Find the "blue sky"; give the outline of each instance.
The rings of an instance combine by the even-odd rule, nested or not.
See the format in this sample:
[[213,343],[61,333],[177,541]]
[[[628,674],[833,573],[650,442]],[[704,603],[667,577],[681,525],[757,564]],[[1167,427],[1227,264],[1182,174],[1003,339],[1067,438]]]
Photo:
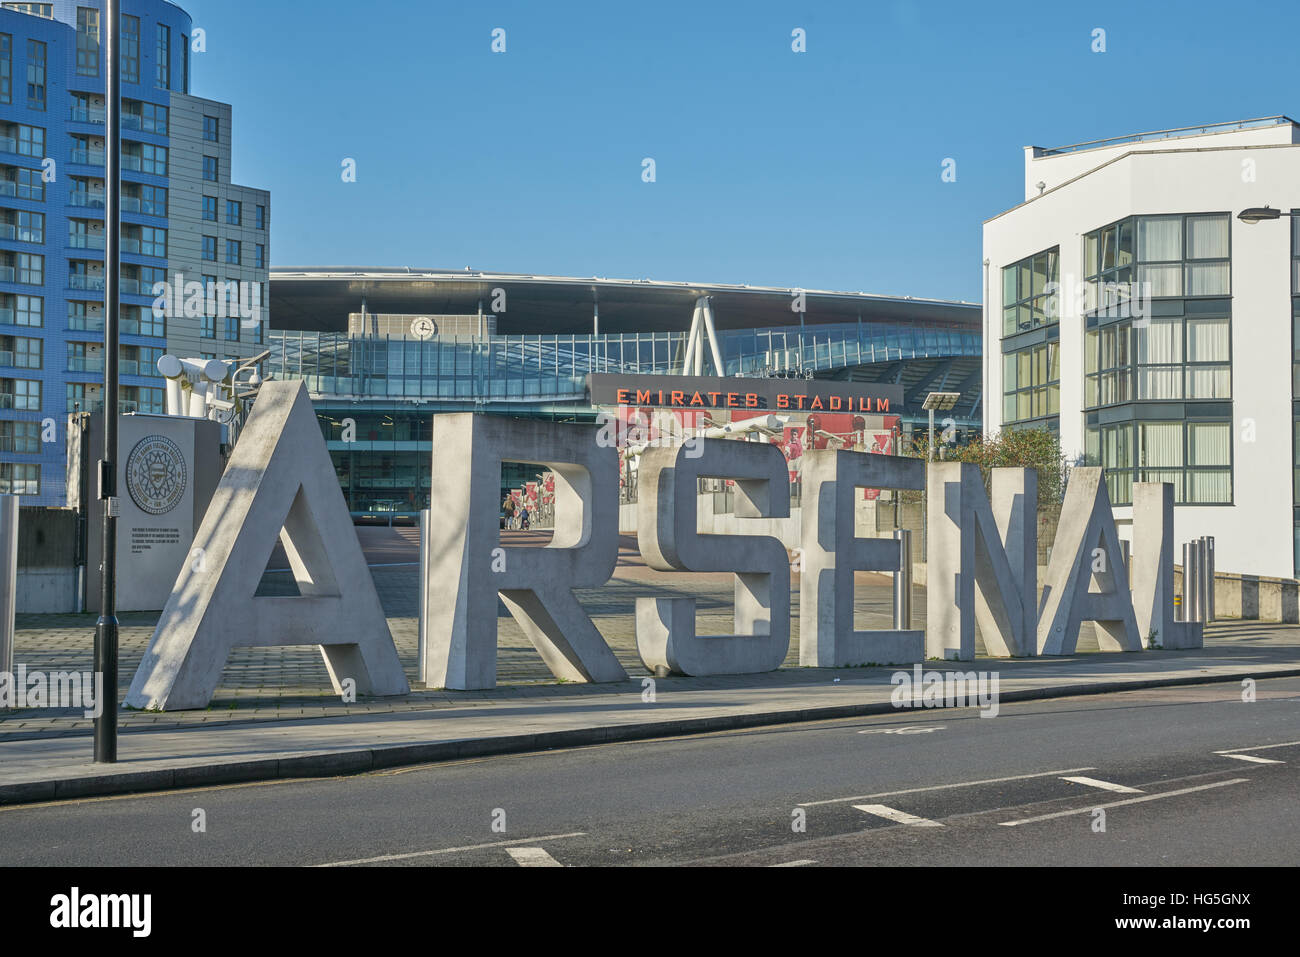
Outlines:
[[[406,265],[824,288],[976,300],[980,299],[980,223],[1022,199],[1023,145],[1053,146],[1127,133],[1300,111],[1294,60],[1282,51],[1300,27],[1300,6],[1289,2],[1000,2],[992,4],[896,1],[806,3],[457,2],[192,0],[181,3],[207,32],[207,52],[194,56],[192,93],[234,103],[235,181],[272,190],[272,265]],[[791,30],[806,30],[807,53],[791,52]],[[1106,53],[1092,53],[1092,30],[1106,29]],[[356,160],[356,183],[341,181],[342,159]],[[943,159],[956,160],[956,182],[941,181]],[[506,53],[492,53],[492,32],[506,30]],[[641,181],[644,157],[655,160],[656,182]]]

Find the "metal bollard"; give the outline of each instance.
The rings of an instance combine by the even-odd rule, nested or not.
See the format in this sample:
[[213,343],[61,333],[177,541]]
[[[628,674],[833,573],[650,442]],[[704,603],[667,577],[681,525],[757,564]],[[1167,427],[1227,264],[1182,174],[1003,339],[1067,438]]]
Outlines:
[[1200,620],[1198,616],[1199,609],[1197,591],[1198,576],[1197,567],[1197,549],[1195,541],[1183,544],[1183,606],[1184,620],[1188,622],[1195,622]]
[[19,511],[19,497],[15,495],[2,495],[0,499],[0,672],[12,675],[14,671],[17,555]]
[[1204,577],[1206,582],[1205,599],[1206,613],[1205,622],[1209,623],[1215,621],[1215,593],[1216,589],[1215,574],[1215,540],[1213,536],[1205,536]]
[[425,612],[427,589],[427,558],[429,531],[430,509],[425,509],[420,511],[418,552],[419,560],[419,578],[418,599],[419,605],[417,621],[417,657],[420,683],[427,683],[426,662],[426,617]]
[[912,594],[913,574],[912,551],[912,532],[907,529],[895,529],[894,536],[900,547],[900,569],[894,576],[893,606],[894,610],[894,630],[912,630]]

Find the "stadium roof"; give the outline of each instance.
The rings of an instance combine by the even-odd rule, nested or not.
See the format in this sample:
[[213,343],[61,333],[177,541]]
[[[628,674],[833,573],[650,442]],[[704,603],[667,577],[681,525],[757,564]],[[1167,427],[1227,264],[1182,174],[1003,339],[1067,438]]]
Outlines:
[[359,311],[364,296],[368,313],[474,314],[481,300],[484,312],[490,313],[495,288],[506,291],[506,310],[497,315],[497,331],[503,334],[538,333],[589,334],[594,303],[599,305],[601,333],[681,330],[689,327],[694,299],[711,295],[716,320],[720,328],[756,328],[799,324],[799,315],[791,308],[796,292],[803,291],[806,307],[804,319],[810,324],[862,321],[885,322],[913,321],[947,326],[978,327],[981,322],[980,304],[926,298],[785,287],[593,277],[563,277],[486,271],[391,267],[316,266],[271,269],[270,315],[273,328],[330,331],[346,331],[348,314]]

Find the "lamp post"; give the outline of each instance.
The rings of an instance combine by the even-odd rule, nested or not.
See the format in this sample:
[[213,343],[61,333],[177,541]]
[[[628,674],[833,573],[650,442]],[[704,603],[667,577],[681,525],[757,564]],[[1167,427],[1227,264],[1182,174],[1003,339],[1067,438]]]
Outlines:
[[104,48],[105,100],[105,307],[104,338],[104,452],[99,464],[99,496],[102,511],[101,568],[101,601],[94,639],[94,671],[102,677],[102,695],[108,696],[94,721],[94,763],[115,763],[117,759],[118,660],[118,621],[116,615],[116,524],[118,505],[115,486],[118,437],[118,384],[120,245],[120,138],[121,104],[119,48],[120,22],[120,0],[105,0],[104,10],[107,21]]
[[923,409],[927,410],[929,415],[929,435],[927,457],[931,463],[934,459],[934,428],[936,411],[949,411],[954,408],[961,394],[954,392],[930,392],[923,403]]
[[1268,206],[1245,209],[1238,214],[1237,218],[1248,225],[1253,225],[1263,221],[1277,220],[1282,216],[1294,216],[1295,213],[1272,208]]

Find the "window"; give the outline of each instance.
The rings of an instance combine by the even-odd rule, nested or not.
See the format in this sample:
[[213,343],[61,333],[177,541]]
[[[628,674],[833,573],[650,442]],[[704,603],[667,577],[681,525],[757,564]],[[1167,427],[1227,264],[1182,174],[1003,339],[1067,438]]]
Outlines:
[[1131,294],[1135,282],[1143,294],[1153,298],[1188,297],[1221,297],[1230,295],[1229,220],[1227,213],[1130,217],[1084,236],[1084,267],[1089,289],[1087,311],[1122,307]]
[[163,89],[170,89],[170,28],[158,22],[156,26],[156,52],[155,75],[155,87]]
[[141,143],[139,152],[140,162],[140,172],[163,176],[167,176],[168,166],[168,151],[166,147],[151,145],[153,144]]
[[141,213],[165,218],[168,214],[168,191],[165,187],[144,185],[140,184],[138,188]]
[[40,424],[35,422],[0,421],[0,451],[22,454],[37,454],[41,451],[40,432]]
[[[160,309],[160,315],[155,315],[152,307],[140,306],[122,306],[121,331],[126,334],[164,338],[166,334],[166,318],[164,310]],[[148,270],[158,277],[147,284],[142,284],[142,288],[152,290],[156,282],[161,281],[165,270]]]
[[22,411],[41,411],[41,382],[37,380],[13,379],[0,379],[0,408]]
[[265,246],[262,244],[256,244],[255,249],[254,266],[259,269],[266,268]]
[[93,8],[77,7],[77,28],[76,71],[79,76],[99,76],[100,37],[99,24],[99,11]]
[[[255,210],[255,227],[258,229],[266,229],[266,209],[264,205],[256,205]],[[1297,276],[1300,277],[1300,265],[1297,265]],[[1299,227],[1300,225],[1300,220],[1296,220]],[[1300,279],[1298,279],[1298,285],[1300,285]]]
[[1053,247],[1003,269],[1003,336],[1057,322],[1059,318],[1059,247]]
[[219,117],[204,115],[203,120],[203,139],[212,142],[219,142]]
[[27,43],[27,96],[29,108],[42,111],[46,110],[46,43],[29,39]]
[[96,311],[92,315],[90,303],[78,301],[69,301],[68,306],[68,316],[69,328],[75,331],[85,331],[98,332],[103,330],[103,318],[98,303],[94,307]]
[[207,261],[217,261],[217,238],[212,236],[205,236],[202,236],[202,258]]
[[1060,362],[1058,343],[1050,342],[1003,355],[1003,422],[1008,423],[1059,415],[1059,396]]
[[53,19],[52,3],[30,2],[4,2],[3,8],[48,19]]
[[241,243],[236,240],[228,240],[226,241],[225,254],[225,263],[235,265],[241,265]]
[[14,295],[13,300],[13,323],[18,326],[33,327],[43,327],[43,298],[39,296],[21,295]]
[[202,197],[202,219],[206,221],[217,222],[217,197],[205,196]]
[[43,340],[38,338],[12,336],[0,336],[0,366],[16,368],[40,370],[43,366]]
[[217,182],[218,180],[218,161],[217,157],[203,156],[203,180]]
[[35,496],[40,494],[39,464],[31,463],[0,463],[0,494],[5,494]]
[[226,207],[226,222],[231,225],[240,226],[242,219],[242,206],[241,202],[232,200],[227,200]]
[[1085,408],[1094,408],[1132,401],[1131,338],[1131,323],[1125,322],[1089,330],[1085,333]]
[[18,135],[17,152],[22,155],[41,158],[45,156],[45,128],[25,125],[18,125]]
[[167,107],[149,102],[138,102],[139,114],[139,127],[143,132],[152,133],[164,136],[168,135],[169,121],[169,111]]
[[8,104],[12,103],[12,36],[8,34],[0,34],[0,103]]
[[182,34],[181,36],[182,44],[181,48],[182,56],[182,92],[186,94],[190,94],[190,40],[189,36]]
[[19,253],[17,257],[17,273],[16,282],[38,286],[44,284],[44,256],[24,253]]
[[141,226],[140,231],[140,255],[149,256],[167,259],[167,230],[162,228]]
[[43,202],[45,198],[45,187],[41,169],[17,168],[16,183],[16,192],[17,198]]
[[121,59],[122,83],[139,83],[140,35],[140,22],[138,17],[124,14],[121,17]]
[[1105,467],[1108,489],[1113,504],[1132,504],[1132,482],[1169,482],[1174,486],[1175,502],[1182,504],[1230,504],[1232,499],[1231,422],[1225,419],[1211,420],[1190,419],[1175,421],[1144,421],[1089,428],[1086,437],[1088,463]]
[[225,319],[224,330],[224,339],[228,341],[239,341],[240,317],[236,308],[233,315],[227,315]]
[[35,244],[44,244],[44,214],[22,210],[3,210],[0,215],[0,238]]

